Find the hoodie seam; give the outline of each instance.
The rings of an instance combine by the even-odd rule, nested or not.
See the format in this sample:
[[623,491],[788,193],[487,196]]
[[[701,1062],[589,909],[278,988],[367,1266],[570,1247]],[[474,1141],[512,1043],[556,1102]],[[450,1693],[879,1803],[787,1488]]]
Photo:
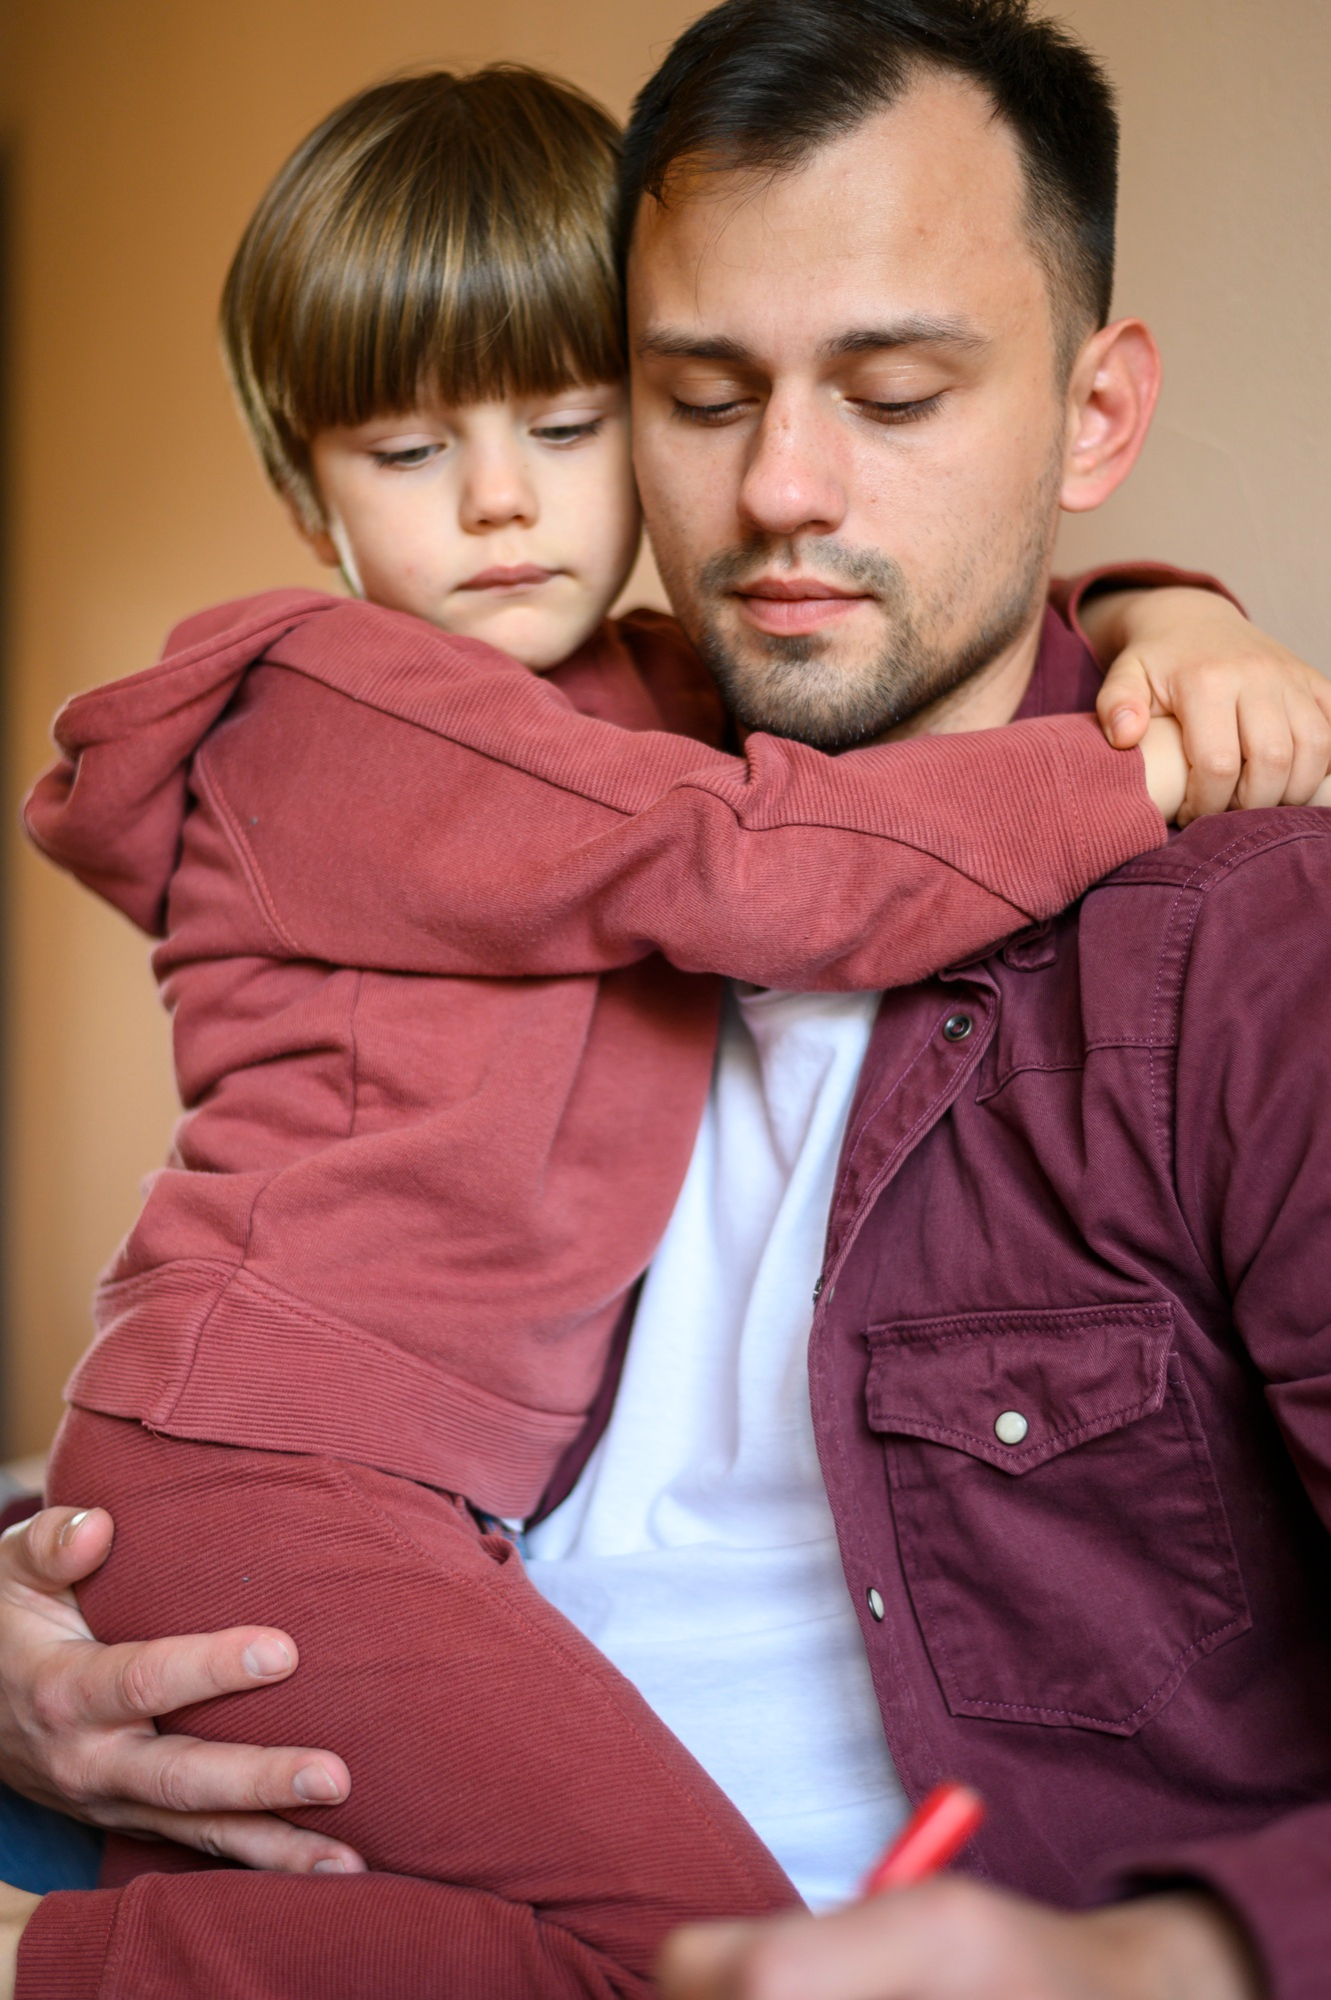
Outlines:
[[237,816],[206,761],[206,751],[202,746],[195,758],[193,773],[198,790],[213,808],[224,835],[238,863],[253,903],[272,938],[287,954],[300,959],[309,955],[285,927],[254,856],[245,839]]

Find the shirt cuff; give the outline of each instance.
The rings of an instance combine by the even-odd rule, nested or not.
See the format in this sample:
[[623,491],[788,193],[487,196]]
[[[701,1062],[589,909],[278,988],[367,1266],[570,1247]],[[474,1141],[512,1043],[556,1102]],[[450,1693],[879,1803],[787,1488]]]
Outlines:
[[1294,1812],[1257,1831],[1188,1843],[1156,1855],[1118,1865],[1100,1884],[1098,1900],[1117,1899],[1169,1889],[1200,1887],[1222,1902],[1245,1935],[1264,1979],[1268,2000],[1326,2000],[1331,1952],[1331,1806],[1319,1805]]

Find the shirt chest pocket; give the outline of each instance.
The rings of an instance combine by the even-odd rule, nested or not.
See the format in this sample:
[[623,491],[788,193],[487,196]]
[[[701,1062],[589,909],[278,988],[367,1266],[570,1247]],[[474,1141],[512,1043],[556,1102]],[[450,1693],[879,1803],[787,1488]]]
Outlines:
[[882,1435],[894,1518],[911,1600],[948,1706],[954,1714],[1133,1735],[1170,1697],[1194,1660],[1247,1629],[1251,1619],[1221,1498],[1191,1393],[1172,1345],[1173,1307],[1164,1304],[974,1315],[871,1327],[867,1398],[869,1425]]

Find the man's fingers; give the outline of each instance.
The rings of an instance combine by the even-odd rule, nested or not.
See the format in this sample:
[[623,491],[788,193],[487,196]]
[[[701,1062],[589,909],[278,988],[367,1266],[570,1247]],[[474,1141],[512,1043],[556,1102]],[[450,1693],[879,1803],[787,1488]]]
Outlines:
[[51,1506],[6,1532],[0,1540],[0,1564],[6,1578],[41,1592],[58,1593],[87,1577],[101,1565],[110,1549],[114,1534],[112,1518],[105,1510]]
[[[920,1952],[919,1927],[894,1899],[886,1898],[817,1917],[795,1913],[756,1924],[699,1926],[677,1932],[666,1942],[657,1973],[665,2000],[898,2000],[924,1993],[917,1976],[928,1971],[928,1958],[937,1959],[942,1930],[930,1927],[930,1952]],[[928,1994],[982,1993],[985,1982],[974,1988],[943,1975],[936,1986],[928,1980]]]
[[250,1868],[295,1874],[367,1872],[363,1858],[348,1845],[266,1814],[174,1814],[146,1811],[133,1822],[133,1832],[151,1833]]
[[95,1768],[87,1776],[88,1796],[81,1801],[86,1807],[92,1799],[134,1802],[124,1809],[136,1816],[117,1823],[139,1826],[138,1807],[174,1814],[282,1811],[341,1803],[351,1792],[351,1775],[342,1759],[329,1752],[303,1748],[274,1748],[213,1743],[184,1736],[161,1736],[146,1730],[140,1736],[127,1732],[103,1746]]
[[73,1666],[78,1684],[73,1691],[84,1726],[113,1725],[166,1715],[187,1706],[233,1692],[243,1692],[286,1679],[298,1664],[297,1647],[289,1636],[273,1628],[241,1627],[218,1632],[83,1649]]
[[742,1985],[746,1955],[761,1933],[755,1924],[715,1924],[692,1926],[677,1931],[666,1941],[657,1970],[657,1979],[665,2000],[739,2000],[749,1989]]
[[1144,663],[1134,652],[1121,654],[1105,675],[1097,701],[1097,715],[1110,743],[1118,749],[1132,748],[1139,743],[1150,719],[1152,708],[1151,686]]

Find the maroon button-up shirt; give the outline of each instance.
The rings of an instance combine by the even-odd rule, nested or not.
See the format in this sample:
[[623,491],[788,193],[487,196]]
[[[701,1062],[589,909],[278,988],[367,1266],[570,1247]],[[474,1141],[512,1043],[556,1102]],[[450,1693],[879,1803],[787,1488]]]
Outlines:
[[[981,962],[884,998],[846,1137],[809,1357],[818,1446],[893,1758],[912,1796],[951,1774],[978,1786],[991,1810],[969,1865],[996,1882],[1068,1904],[1110,1879],[1194,1878],[1219,1888],[1246,1921],[1280,2000],[1331,1993],[1331,1434],[1331,813],[1286,811],[1210,819],[1113,874],[1070,912]],[[1076,640],[1051,634],[1022,714],[1088,705],[1096,682]]]

